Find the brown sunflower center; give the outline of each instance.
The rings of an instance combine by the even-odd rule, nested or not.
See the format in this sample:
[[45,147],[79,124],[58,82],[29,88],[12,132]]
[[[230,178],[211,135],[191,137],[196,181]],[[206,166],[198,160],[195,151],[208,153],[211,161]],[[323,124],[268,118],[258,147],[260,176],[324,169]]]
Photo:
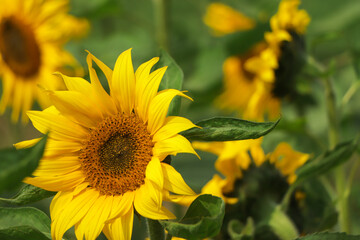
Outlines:
[[80,153],[80,159],[83,170],[90,185],[105,195],[121,195],[128,191],[133,191],[140,187],[144,182],[146,168],[151,159],[153,146],[152,138],[147,130],[147,125],[142,122],[134,113],[129,116],[120,113],[114,116],[106,118],[98,125],[96,129],[92,130]]
[[34,33],[30,26],[28,26],[21,21],[14,17],[4,17],[0,22],[0,51],[2,58],[7,65],[15,74],[20,76],[24,78],[24,79],[29,78],[36,74],[39,70],[40,66],[40,50],[35,38]]

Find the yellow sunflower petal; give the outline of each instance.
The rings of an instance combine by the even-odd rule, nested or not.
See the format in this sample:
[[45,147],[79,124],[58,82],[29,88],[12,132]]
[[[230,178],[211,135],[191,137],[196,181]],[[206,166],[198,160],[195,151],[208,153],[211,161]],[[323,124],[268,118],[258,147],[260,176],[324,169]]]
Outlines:
[[105,226],[104,231],[104,232],[106,236],[109,240],[131,240],[133,224],[134,211],[132,207],[124,216],[117,218]]
[[67,203],[66,207],[63,208],[63,211],[59,212],[58,215],[55,215],[51,225],[51,235],[54,240],[61,240],[63,235],[70,227],[74,225],[78,222],[87,214],[89,210],[98,199],[99,193],[95,190],[89,189],[80,194],[72,199],[71,201]]
[[154,97],[149,106],[148,123],[148,130],[153,134],[162,126],[165,120],[168,110],[170,104],[173,98],[178,95],[179,96],[185,97],[191,100],[193,100],[192,99],[179,90],[171,89],[167,89],[160,92]]
[[159,61],[159,57],[156,57],[140,65],[137,69],[135,73],[136,82],[135,91],[135,104],[137,112],[138,113],[140,118],[146,121],[146,119],[144,115],[144,107],[139,105],[141,104],[140,103],[145,101],[142,101],[144,91],[149,81],[149,75],[152,67]]
[[197,126],[187,119],[182,117],[172,116],[166,118],[163,126],[154,134],[153,138],[153,142],[156,142],[164,140],[168,138],[172,137],[178,133]]
[[71,191],[63,192],[61,191],[57,193],[52,200],[50,206],[50,211],[51,219],[55,219],[53,218],[58,215],[64,208],[72,199],[73,198],[73,194]]
[[41,140],[43,138],[34,138],[36,139],[27,140],[20,142],[19,142],[15,144],[14,145],[15,148],[19,149],[32,147],[33,146]]
[[105,225],[105,223],[108,219],[109,214],[110,214],[113,203],[113,197],[111,196],[102,195],[95,201],[94,205],[90,208],[88,212],[84,217],[75,227],[75,231],[77,239],[83,239],[84,235],[86,240],[95,240],[100,234]]
[[83,182],[84,182],[85,178],[85,177],[81,171],[75,171],[65,175],[57,176],[32,177],[24,178],[23,182],[42,188],[49,191],[70,191]]
[[101,61],[89,52],[89,51],[86,50],[86,52],[88,52],[88,57],[89,55],[90,60],[87,59],[88,66],[90,66],[93,64],[89,64],[91,59],[92,60],[99,66],[99,67],[103,72],[109,83],[110,83],[112,78],[113,72],[112,70]]
[[190,195],[195,195],[195,194],[191,188],[186,184],[180,173],[175,170],[171,165],[162,162],[161,166],[163,170],[164,176],[164,188],[172,192],[177,194]]
[[153,185],[149,180],[145,179],[145,184],[142,185],[136,192],[134,203],[135,208],[138,213],[143,216],[152,219],[173,219],[176,217],[164,207],[160,205],[160,207],[157,201],[157,192],[160,190],[155,189],[157,185]]
[[95,103],[85,95],[81,93],[73,91],[56,91],[54,92],[50,91],[49,95],[54,105],[63,115],[72,120],[86,127],[91,128],[95,127],[102,119],[102,115],[98,108],[97,108]]
[[111,95],[116,97],[117,102],[118,106],[124,113],[129,114],[131,113],[134,107],[135,83],[135,76],[132,62],[131,57],[131,49],[130,49],[120,54],[115,64],[111,85],[112,85],[111,91],[112,89]]
[[30,111],[27,113],[33,124],[36,129],[37,129],[44,134],[51,130],[50,136],[51,136],[57,139],[68,139],[81,141],[83,139],[88,135],[87,131],[78,125],[72,122],[58,113],[55,107],[50,107],[42,111]]
[[[159,69],[158,69],[150,74],[147,80],[147,83],[142,83],[145,84],[142,92],[139,91],[138,96],[140,96],[137,108],[138,112],[142,114],[138,116],[141,116],[145,123],[148,119],[149,104],[150,104],[152,99],[156,96],[160,83],[165,72],[167,68],[168,67],[164,67]],[[144,82],[146,80],[144,79],[140,79]]]
[[153,157],[151,161],[148,163],[145,174],[146,174],[146,178],[150,180],[154,183],[158,185],[161,190],[163,188],[164,180],[163,172],[159,158]]
[[166,139],[160,142],[155,143],[155,145],[153,149],[153,154],[161,160],[165,158],[168,155],[177,155],[177,153],[190,153],[194,154],[199,158],[200,158],[193,148],[190,142],[184,137],[180,135],[176,135],[176,136]]
[[113,100],[104,89],[101,84],[99,80],[96,72],[92,66],[92,61],[94,60],[104,73],[109,80],[108,80],[110,83],[112,75],[112,70],[109,68],[99,60],[95,58],[92,54],[89,53],[86,59],[88,66],[91,83],[93,85],[94,93],[94,98],[97,103],[104,114],[106,116],[112,115],[116,114],[116,108],[115,104]]
[[116,196],[113,196],[113,205],[112,210],[110,214],[108,220],[123,216],[125,214],[129,211],[133,204],[135,193],[133,192],[126,192],[125,194]]

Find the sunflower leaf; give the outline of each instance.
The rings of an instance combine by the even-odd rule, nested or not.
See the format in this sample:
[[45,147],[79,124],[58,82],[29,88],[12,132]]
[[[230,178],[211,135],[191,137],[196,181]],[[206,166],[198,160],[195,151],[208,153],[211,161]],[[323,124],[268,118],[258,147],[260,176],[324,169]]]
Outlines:
[[280,120],[280,119],[275,122],[254,122],[233,118],[229,118],[218,117],[210,119],[201,121],[195,124],[202,128],[193,128],[180,133],[185,137],[190,140],[203,141],[231,141],[236,140],[255,139],[265,135],[274,129]]
[[47,138],[46,136],[32,147],[29,148],[16,150],[15,148],[10,148],[1,150],[0,153],[1,158],[0,165],[0,192],[3,190],[8,190],[12,189],[18,185],[25,177],[30,176],[33,171],[37,168],[39,161],[43,154]]
[[164,227],[172,236],[179,237],[191,240],[199,239],[203,239],[208,237],[212,237],[218,234],[222,225],[222,223],[225,211],[225,204],[221,198],[206,194],[207,195],[201,195],[195,199],[188,209],[185,215],[179,222],[165,221],[159,221]]
[[[175,61],[165,50],[161,49],[160,52],[160,59],[158,63],[156,65],[157,68],[162,68],[160,67],[168,66],[168,67],[161,82],[159,87],[159,91],[166,89],[173,89],[182,90],[182,87],[184,75],[182,70]],[[170,116],[178,115],[180,110],[181,98],[177,96],[173,100],[169,107],[168,114]]]
[[50,230],[50,224],[51,222],[48,216],[44,213],[36,208],[27,207],[25,208],[0,208],[0,239],[5,240],[14,240],[12,239],[21,240],[35,239],[40,240],[47,240],[51,239]]
[[25,184],[20,190],[13,198],[9,199],[0,198],[0,202],[17,205],[23,205],[39,201],[46,198],[53,196],[57,193],[55,192],[48,191],[43,189],[29,184]]
[[294,239],[296,240],[358,240],[360,239],[360,235],[348,235],[345,233],[333,233],[324,232],[320,233],[317,233],[309,235],[302,237]]
[[304,165],[296,171],[297,177],[295,185],[300,182],[311,177],[318,176],[325,173],[339,165],[349,160],[353,153],[356,149],[358,145],[358,139],[353,141],[347,142],[338,145],[332,150],[327,152],[323,155],[317,160],[309,162],[309,163]]

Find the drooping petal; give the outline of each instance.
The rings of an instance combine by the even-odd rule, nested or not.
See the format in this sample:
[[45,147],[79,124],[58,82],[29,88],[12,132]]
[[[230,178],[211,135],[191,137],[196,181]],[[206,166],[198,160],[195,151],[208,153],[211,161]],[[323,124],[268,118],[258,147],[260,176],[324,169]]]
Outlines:
[[163,126],[154,134],[153,138],[153,142],[157,142],[172,137],[178,133],[197,126],[187,119],[182,117],[172,116],[166,118]]
[[116,101],[117,105],[124,113],[129,114],[131,113],[134,107],[135,85],[135,76],[132,63],[131,56],[131,49],[123,52],[118,58],[115,64],[111,85],[112,86],[111,91],[112,89],[111,95]]
[[145,179],[145,184],[144,184],[138,189],[137,189],[134,201],[134,205],[137,212],[141,215],[148,218],[153,219],[174,219],[175,217],[173,214],[164,207],[160,205],[160,207],[157,201],[157,192],[161,192],[161,190],[156,188],[158,187],[157,186],[152,184],[149,180]]
[[159,158],[153,157],[151,161],[148,164],[146,170],[146,178],[150,180],[154,183],[157,184],[160,189],[162,189],[163,188],[164,180],[163,172]]
[[161,160],[162,160],[168,155],[174,155],[174,156],[178,153],[190,153],[194,154],[200,158],[193,148],[190,142],[184,137],[180,135],[175,135],[175,136],[164,140],[160,142],[155,143],[153,150],[153,155],[157,157]]
[[[69,228],[73,226],[83,218],[98,199],[99,194],[97,190],[89,189],[76,196],[69,202],[67,204],[57,215],[54,215],[51,226],[51,235],[54,240],[61,240],[63,235]],[[55,208],[58,206],[54,206]]]
[[112,219],[125,215],[132,207],[135,195],[135,193],[133,192],[127,192],[122,195],[114,196],[113,197],[113,206],[110,214],[108,218],[109,220]]
[[190,195],[195,195],[194,191],[186,184],[180,173],[175,170],[171,165],[165,163],[161,163],[161,166],[163,170],[164,176],[164,187],[165,189],[177,194]]
[[168,110],[170,104],[173,98],[178,95],[189,99],[192,100],[192,99],[179,90],[171,89],[167,89],[160,92],[154,97],[149,106],[148,121],[148,130],[153,134],[162,126],[165,120]]
[[113,198],[114,197],[110,196],[103,195],[98,198],[94,204],[89,210],[82,220],[75,226],[75,231],[77,239],[83,239],[84,235],[86,240],[94,240],[98,237],[105,225],[105,223],[108,219],[109,214],[110,214],[113,203]]
[[111,222],[106,225],[104,229],[104,232],[106,236],[109,240],[131,240],[133,225],[133,223],[134,211],[132,206],[131,208],[126,214],[121,217],[115,219]]

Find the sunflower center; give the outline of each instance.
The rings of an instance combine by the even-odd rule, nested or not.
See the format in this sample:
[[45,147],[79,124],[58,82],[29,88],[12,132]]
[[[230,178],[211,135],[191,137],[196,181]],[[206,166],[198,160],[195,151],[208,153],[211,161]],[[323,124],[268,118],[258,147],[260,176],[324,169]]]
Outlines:
[[16,75],[20,75],[25,79],[33,76],[39,71],[40,63],[40,50],[35,38],[34,34],[32,29],[21,21],[14,17],[4,17],[0,23],[0,51],[2,58],[7,65]]
[[129,191],[133,191],[140,187],[144,182],[146,168],[151,159],[153,145],[152,138],[147,130],[147,125],[142,122],[134,113],[129,116],[120,113],[114,116],[106,118],[98,125],[96,129],[92,130],[82,148],[80,154],[80,159],[83,170],[90,185],[105,195],[121,195]]

